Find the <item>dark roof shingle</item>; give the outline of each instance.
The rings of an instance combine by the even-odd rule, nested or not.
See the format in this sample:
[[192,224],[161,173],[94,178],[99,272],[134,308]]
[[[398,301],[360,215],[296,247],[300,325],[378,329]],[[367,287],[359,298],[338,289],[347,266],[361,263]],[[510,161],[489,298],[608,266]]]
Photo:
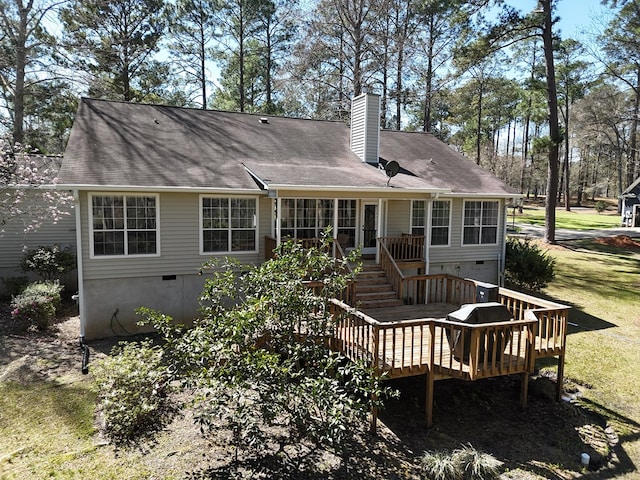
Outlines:
[[[363,162],[349,149],[349,127],[341,122],[308,120],[280,117],[265,117],[261,115],[82,99],[65,153],[59,181],[63,185],[119,187],[259,190],[261,183],[272,188],[386,188],[387,177],[381,169]],[[394,188],[461,193],[487,193],[506,195],[515,193],[508,186],[429,134],[382,131],[380,139],[380,156],[383,161],[397,160],[403,171],[390,182]]]

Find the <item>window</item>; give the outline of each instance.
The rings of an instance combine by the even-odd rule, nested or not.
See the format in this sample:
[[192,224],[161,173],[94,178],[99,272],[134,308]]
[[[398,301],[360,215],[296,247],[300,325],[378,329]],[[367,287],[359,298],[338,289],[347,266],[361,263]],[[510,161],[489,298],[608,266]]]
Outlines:
[[411,233],[414,235],[425,235],[425,210],[426,202],[423,200],[413,200],[411,210]]
[[344,242],[341,241],[341,247],[355,247],[356,224],[357,220],[356,207],[356,200],[342,200],[342,199],[338,201],[338,220],[337,237],[339,241],[344,239]]
[[311,238],[319,238],[326,227],[333,224],[334,206],[334,201],[331,199],[285,199],[281,200],[281,234],[282,238],[294,238],[298,239]]
[[124,195],[91,195],[92,256],[154,255],[158,254],[158,242],[157,229],[158,221],[157,196],[153,195],[144,196]]
[[431,238],[430,245],[437,246],[449,245],[450,213],[450,201],[442,200],[434,200],[432,206],[431,233]]
[[202,253],[217,253],[240,252],[246,251],[255,252],[257,247],[256,237],[257,213],[256,198],[201,197],[201,246]]
[[466,201],[464,207],[463,244],[496,244],[498,227],[499,205],[498,201]]

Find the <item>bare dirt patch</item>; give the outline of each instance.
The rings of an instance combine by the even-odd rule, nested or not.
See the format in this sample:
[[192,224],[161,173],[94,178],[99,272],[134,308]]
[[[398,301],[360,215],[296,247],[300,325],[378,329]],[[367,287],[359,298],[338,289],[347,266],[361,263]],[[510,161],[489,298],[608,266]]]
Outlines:
[[624,249],[640,252],[640,242],[633,239],[627,235],[619,235],[612,237],[607,237],[599,238],[595,240],[597,244],[612,246]]

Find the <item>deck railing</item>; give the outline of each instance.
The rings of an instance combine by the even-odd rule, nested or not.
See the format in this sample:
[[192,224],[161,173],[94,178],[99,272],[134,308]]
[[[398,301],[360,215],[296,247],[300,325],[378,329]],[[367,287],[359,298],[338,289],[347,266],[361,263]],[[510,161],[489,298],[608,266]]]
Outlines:
[[564,305],[542,299],[501,287],[498,291],[499,301],[506,306],[516,320],[531,319],[536,319],[537,323],[535,331],[536,343],[535,353],[536,357],[563,355],[565,348],[569,307]]
[[[428,426],[432,425],[433,383],[437,379],[455,378],[470,380],[521,373],[524,377],[521,398],[522,407],[526,406],[526,381],[533,365],[530,359],[533,354],[533,331],[536,327],[537,319],[528,319],[477,325],[440,319],[427,319],[381,322],[334,298],[330,305],[335,324],[331,347],[353,361],[365,363],[381,375],[393,378],[427,374],[427,391],[426,414]],[[376,415],[375,410],[371,426],[375,431]]]
[[404,234],[400,237],[382,237],[378,239],[380,243],[385,245],[393,258],[399,261],[409,261],[422,260],[424,259],[425,237],[424,235],[418,235]]

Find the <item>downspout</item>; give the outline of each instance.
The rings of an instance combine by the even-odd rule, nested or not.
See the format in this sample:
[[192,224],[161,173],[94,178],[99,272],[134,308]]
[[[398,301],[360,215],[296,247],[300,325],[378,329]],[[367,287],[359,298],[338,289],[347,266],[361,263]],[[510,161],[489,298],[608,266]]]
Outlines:
[[504,286],[504,275],[505,261],[506,251],[507,229],[507,225],[508,207],[505,200],[503,211],[503,236],[502,249],[501,254],[498,255],[498,285],[502,287]]
[[282,208],[281,203],[281,198],[278,196],[276,199],[276,217],[275,230],[276,246],[279,246],[281,242],[281,214]]
[[90,352],[88,346],[84,343],[85,335],[85,324],[86,320],[84,295],[83,272],[83,254],[81,228],[81,216],[80,195],[78,190],[73,190],[75,213],[76,243],[76,257],[78,281],[78,291],[77,298],[79,307],[80,325],[79,345],[82,352],[82,362],[81,370],[84,375],[89,373],[88,365]]
[[337,249],[336,245],[338,241],[338,236],[339,214],[338,210],[339,206],[339,199],[334,197],[333,204],[333,229],[332,227],[333,235],[333,255],[335,259],[337,253]]
[[84,294],[83,275],[83,254],[81,228],[81,214],[80,195],[78,190],[73,190],[73,194],[75,210],[76,245],[77,266],[78,284],[78,297],[80,321],[80,341],[83,342],[85,337],[85,331],[86,323]]

